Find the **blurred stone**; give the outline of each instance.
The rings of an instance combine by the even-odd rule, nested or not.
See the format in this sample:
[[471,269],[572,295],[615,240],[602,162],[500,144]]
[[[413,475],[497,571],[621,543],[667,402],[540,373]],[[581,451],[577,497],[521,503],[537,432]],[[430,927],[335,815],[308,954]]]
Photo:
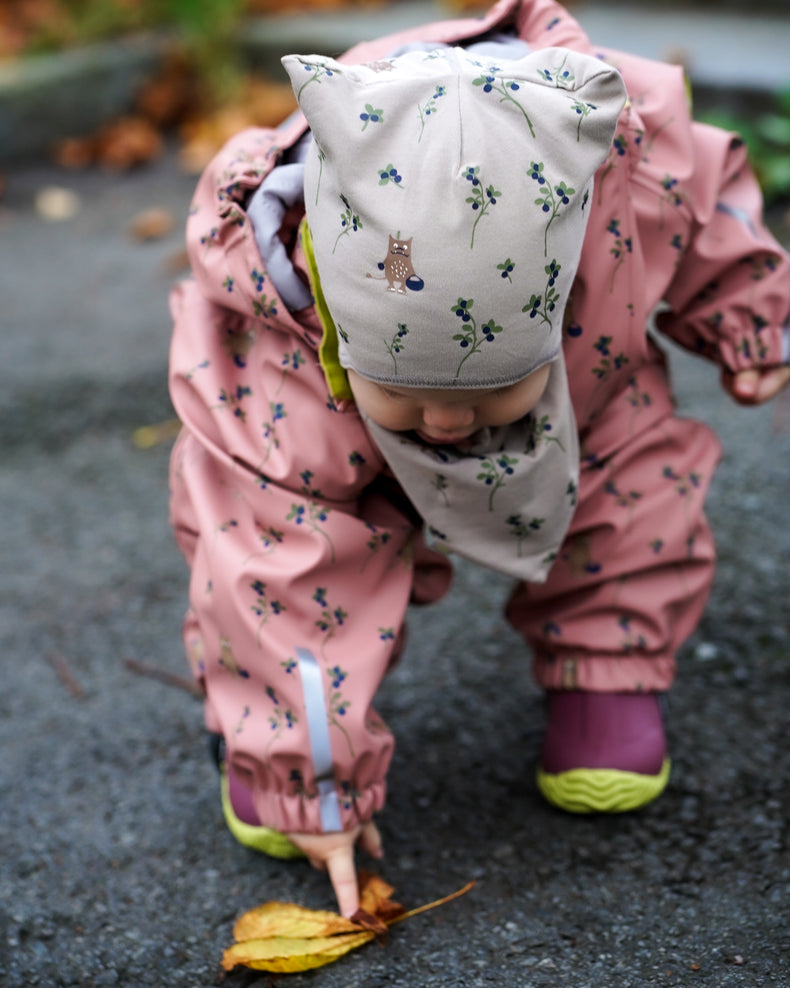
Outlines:
[[35,201],[36,212],[44,219],[51,222],[60,222],[72,219],[80,210],[80,199],[72,190],[58,186],[48,186],[43,188],[36,194]]

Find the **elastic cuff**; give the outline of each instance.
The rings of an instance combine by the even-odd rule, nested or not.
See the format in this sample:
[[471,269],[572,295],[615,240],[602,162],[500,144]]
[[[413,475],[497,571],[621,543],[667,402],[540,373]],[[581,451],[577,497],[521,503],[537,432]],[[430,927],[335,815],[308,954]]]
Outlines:
[[764,330],[759,337],[753,334],[745,334],[737,339],[721,339],[718,343],[721,363],[733,373],[751,369],[766,370],[790,364],[790,325]]
[[655,656],[612,654],[598,656],[582,654],[577,652],[535,653],[533,664],[534,679],[545,690],[581,690],[591,692],[666,692],[671,686],[675,678],[676,664],[674,655]]

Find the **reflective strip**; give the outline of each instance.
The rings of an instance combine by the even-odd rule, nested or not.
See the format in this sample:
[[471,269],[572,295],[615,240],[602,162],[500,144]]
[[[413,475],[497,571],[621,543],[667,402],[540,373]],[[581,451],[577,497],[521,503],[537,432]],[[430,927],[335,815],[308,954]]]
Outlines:
[[303,648],[296,648],[296,652],[302,685],[314,771],[318,790],[321,825],[324,832],[339,831],[343,830],[334,778],[334,770],[321,668],[311,651]]
[[737,220],[743,224],[756,239],[758,234],[748,213],[741,208],[732,206],[721,201],[716,203],[716,211],[729,216]]

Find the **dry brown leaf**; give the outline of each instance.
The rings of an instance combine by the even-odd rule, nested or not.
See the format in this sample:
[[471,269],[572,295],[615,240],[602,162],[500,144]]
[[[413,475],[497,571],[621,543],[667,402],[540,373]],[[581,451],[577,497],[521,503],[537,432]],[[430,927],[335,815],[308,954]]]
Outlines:
[[163,266],[166,273],[172,276],[177,274],[190,268],[190,261],[187,248],[178,248],[167,255],[163,262]]
[[160,128],[168,128],[180,121],[193,109],[196,102],[196,85],[194,75],[190,70],[186,58],[174,52],[167,57],[160,73],[149,79],[144,83],[135,100],[136,112]]
[[96,156],[96,137],[92,135],[87,137],[72,137],[66,138],[56,143],[53,153],[53,159],[55,163],[63,167],[77,169],[86,168],[95,162]]
[[177,125],[181,144],[179,158],[182,169],[191,175],[200,173],[224,144],[242,130],[251,126],[276,127],[297,108],[291,84],[271,81],[250,75],[243,80],[240,92],[233,100],[215,108],[201,109],[194,78],[176,53],[166,63],[161,74],[149,80],[143,87],[135,103],[135,112],[122,117],[87,135],[62,139],[54,145],[52,155],[58,165],[69,168],[85,168],[95,164],[121,171],[149,162],[161,155],[164,145],[162,131]]
[[276,126],[298,107],[293,90],[290,84],[263,80],[259,78],[251,77],[246,82],[244,92],[244,104],[254,124],[258,126]]
[[142,211],[135,216],[129,225],[129,233],[135,240],[144,241],[159,239],[168,234],[173,228],[175,224],[175,219],[172,211],[159,207],[152,207]]
[[245,80],[241,95],[230,104],[213,111],[194,116],[185,122],[180,129],[182,144],[179,156],[181,168],[190,175],[201,172],[222,146],[233,136],[249,126],[270,127],[279,125],[297,106],[292,88],[289,84],[275,83],[251,77]]
[[0,55],[11,56],[23,54],[26,47],[38,38],[57,39],[60,43],[74,41],[74,27],[62,3],[55,0],[14,0],[13,3],[3,4],[0,10]]
[[222,965],[226,972],[240,965],[276,973],[294,973],[326,965],[356,948],[380,936],[393,924],[443,904],[465,893],[474,885],[473,881],[457,892],[408,912],[390,899],[394,889],[378,876],[367,873],[360,873],[360,911],[350,920],[330,911],[309,910],[292,903],[272,902],[258,907],[241,916],[233,928],[236,943],[223,953]]
[[249,7],[251,12],[269,14],[303,14],[310,10],[323,12],[339,9],[345,9],[350,7],[377,8],[387,6],[389,0],[249,0]]
[[179,153],[179,165],[188,174],[198,174],[202,171],[222,146],[234,135],[252,124],[249,115],[239,106],[224,108],[215,112],[191,119],[180,128],[182,143]]
[[114,170],[125,170],[150,161],[159,156],[163,149],[162,136],[150,122],[142,117],[126,116],[100,130],[96,136],[96,159],[101,166]]
[[485,0],[443,0],[443,6],[449,10],[453,16],[466,15],[477,13],[482,13],[487,7]]
[[387,927],[383,920],[363,909],[359,908],[351,918],[352,922],[361,927],[373,933],[377,936],[381,937],[385,935],[387,931]]
[[379,876],[365,871],[361,871],[359,880],[360,886],[360,909],[379,918],[385,922],[403,914],[406,909],[399,903],[392,901],[391,897],[395,890],[392,886]]
[[18,24],[11,23],[10,20],[5,19],[10,16],[4,12],[0,12],[0,57],[5,58],[17,56],[23,49],[27,41],[27,36]]

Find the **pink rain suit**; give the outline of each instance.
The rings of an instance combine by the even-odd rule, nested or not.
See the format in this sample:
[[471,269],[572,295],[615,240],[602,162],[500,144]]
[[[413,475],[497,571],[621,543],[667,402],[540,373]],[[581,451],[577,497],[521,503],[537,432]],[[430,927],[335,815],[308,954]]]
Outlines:
[[[176,537],[192,571],[184,637],[192,672],[204,688],[207,726],[223,734],[234,773],[249,786],[260,821],[280,831],[311,832],[352,827],[382,807],[393,738],[371,704],[397,648],[408,603],[441,597],[449,582],[449,562],[424,545],[420,521],[370,438],[353,403],[332,400],[316,353],[322,330],[313,306],[290,313],[273,287],[244,209],[251,195],[305,129],[302,117],[281,130],[244,130],[222,150],[199,181],[186,232],[194,277],[174,289],[171,394],[184,428],[172,455],[171,514]],[[761,223],[761,196],[735,136],[691,121],[681,69],[591,47],[577,22],[553,0],[500,0],[483,19],[452,20],[356,47],[340,60],[357,63],[383,58],[407,40],[463,43],[492,29],[512,30],[534,49],[559,45],[603,57],[623,73],[629,92],[610,155],[598,172],[564,346],[583,462],[578,504],[569,534],[545,584],[519,584],[507,605],[507,617],[532,648],[535,676],[542,687],[609,691],[666,690],[672,683],[676,651],[701,616],[712,577],[715,551],[702,506],[719,453],[718,441],[705,425],[676,417],[662,354],[645,329],[659,305],[658,326],[679,344],[734,371],[787,363],[790,261]],[[297,230],[304,209],[298,202],[287,214],[279,235],[299,271],[305,270]]]

